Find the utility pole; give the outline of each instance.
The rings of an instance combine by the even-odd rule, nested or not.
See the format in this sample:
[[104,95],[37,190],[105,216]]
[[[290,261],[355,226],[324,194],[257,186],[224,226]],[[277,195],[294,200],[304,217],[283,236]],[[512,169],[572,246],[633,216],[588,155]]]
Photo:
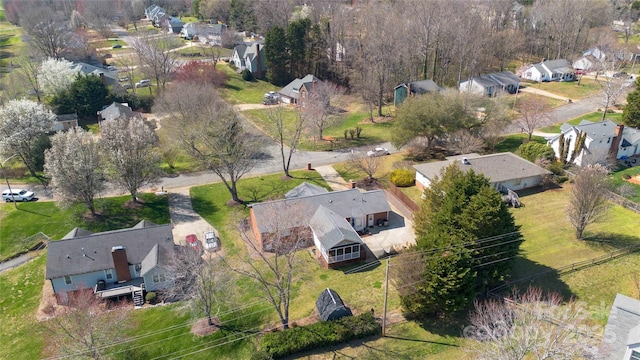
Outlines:
[[385,279],[385,289],[384,304],[383,311],[382,332],[382,337],[385,337],[386,333],[386,328],[387,306],[388,293],[389,283],[389,274],[390,258],[387,258],[386,270]]

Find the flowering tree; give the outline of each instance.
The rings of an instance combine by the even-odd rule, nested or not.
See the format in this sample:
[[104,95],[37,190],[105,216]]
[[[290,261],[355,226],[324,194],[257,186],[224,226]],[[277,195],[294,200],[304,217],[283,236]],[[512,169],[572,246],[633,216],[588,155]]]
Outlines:
[[45,174],[52,179],[50,183],[54,194],[62,206],[68,206],[74,203],[82,202],[87,206],[93,216],[96,215],[94,200],[98,193],[105,188],[104,171],[100,159],[100,148],[92,133],[77,127],[65,132],[58,133],[52,137],[52,147],[45,152]]
[[37,177],[37,171],[41,170],[42,162],[42,158],[44,151],[41,145],[46,137],[46,133],[52,129],[56,116],[51,111],[45,108],[43,104],[23,99],[21,100],[11,100],[5,106],[0,109],[0,151],[3,155],[10,156],[14,154],[20,159],[30,172],[32,176]]
[[113,181],[116,185],[126,190],[131,194],[133,201],[137,201],[137,192],[143,186],[155,183],[158,179],[160,174],[159,166],[161,158],[155,146],[158,140],[155,133],[146,122],[140,118],[136,117],[129,119],[120,118],[101,122],[101,128],[102,137],[101,144],[108,162],[106,166]]
[[53,94],[66,89],[74,82],[79,70],[72,68],[73,64],[69,61],[62,59],[56,59],[50,57],[42,61],[37,76],[38,82],[42,91],[47,94]]

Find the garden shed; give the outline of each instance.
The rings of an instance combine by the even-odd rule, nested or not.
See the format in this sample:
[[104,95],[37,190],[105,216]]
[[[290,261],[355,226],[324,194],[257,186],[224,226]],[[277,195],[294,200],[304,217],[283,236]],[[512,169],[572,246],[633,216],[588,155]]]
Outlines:
[[321,293],[316,302],[316,306],[319,315],[322,321],[335,320],[347,316],[352,316],[352,312],[344,303],[338,294],[338,293],[331,289],[327,288]]

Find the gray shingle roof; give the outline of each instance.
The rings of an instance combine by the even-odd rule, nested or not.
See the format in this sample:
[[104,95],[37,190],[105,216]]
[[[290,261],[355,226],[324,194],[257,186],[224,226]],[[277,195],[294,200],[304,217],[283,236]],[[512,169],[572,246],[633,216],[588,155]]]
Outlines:
[[126,119],[132,118],[136,115],[129,106],[125,103],[120,103],[114,102],[102,110],[97,113],[102,117],[103,120],[113,120],[122,117]]
[[65,121],[74,120],[78,120],[78,115],[75,113],[71,114],[64,114],[56,115],[56,121]]
[[243,44],[239,44],[235,46],[235,50],[237,53],[239,58],[244,58],[244,55],[247,48],[247,45]]
[[158,245],[158,261],[163,261],[173,253],[174,245],[171,224],[156,225],[146,221],[144,227],[136,227],[99,233],[89,233],[85,230],[76,228],[61,240],[48,243],[46,274],[46,279],[58,278],[64,276],[81,274],[108,269],[114,267],[111,251],[114,246],[121,246],[125,248],[128,260],[130,264],[142,263],[154,247]]
[[84,74],[88,75],[93,74],[99,77],[103,73],[105,77],[111,83],[118,83],[117,75],[117,71],[110,71],[103,68],[80,62],[75,64],[71,67],[78,70]]
[[369,214],[391,211],[391,209],[382,190],[377,190],[361,192],[359,189],[346,189],[348,190],[337,191],[289,199],[277,200],[249,205],[253,210],[258,229],[262,233],[266,233],[274,231],[273,218],[274,213],[286,213],[292,209],[296,210],[296,217],[291,220],[290,226],[307,226],[317,209],[321,205],[345,218],[349,218]]
[[[476,155],[468,155],[460,156],[455,159],[443,161],[414,165],[415,169],[427,178],[431,180],[437,176],[439,177],[442,169],[454,163],[458,164],[461,170],[465,171],[472,170],[477,174],[482,174],[489,179],[493,183],[501,182],[539,175],[551,174],[551,172],[532,163],[509,152],[482,156]],[[468,165],[463,164],[461,160],[463,157],[467,157]]]
[[357,233],[346,220],[345,218],[339,215],[323,206],[319,206],[309,223],[312,230],[326,250],[331,249],[336,246],[343,243],[357,243],[362,244],[363,242]]
[[606,359],[623,359],[628,346],[636,344],[640,344],[640,300],[634,299],[621,294],[617,294],[611,309],[603,338],[601,349]]
[[410,90],[412,94],[423,94],[431,92],[437,92],[442,90],[433,80],[429,79],[428,80],[414,81],[409,84]]
[[308,183],[309,182],[304,182],[299,185],[285,194],[285,198],[288,199],[314,195],[320,194],[328,192],[328,190],[320,186]]
[[314,81],[318,81],[318,78],[310,74],[301,79],[296,78],[296,79],[292,81],[284,87],[279,91],[280,94],[288,97],[298,99],[299,97],[299,90],[304,86],[309,90],[310,86]]

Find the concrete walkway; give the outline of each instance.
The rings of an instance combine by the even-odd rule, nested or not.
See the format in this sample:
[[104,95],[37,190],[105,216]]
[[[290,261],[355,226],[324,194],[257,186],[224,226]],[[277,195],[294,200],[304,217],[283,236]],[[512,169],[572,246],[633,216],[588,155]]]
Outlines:
[[334,168],[330,165],[326,165],[324,166],[319,166],[314,168],[323,178],[331,187],[334,191],[338,191],[348,189],[352,186],[342,178]]
[[[566,101],[569,99],[566,97],[560,96],[547,91],[528,86],[526,87],[522,87],[518,90],[521,92],[530,93],[539,95],[543,96],[560,100]],[[580,100],[571,99],[572,102],[577,102]]]

